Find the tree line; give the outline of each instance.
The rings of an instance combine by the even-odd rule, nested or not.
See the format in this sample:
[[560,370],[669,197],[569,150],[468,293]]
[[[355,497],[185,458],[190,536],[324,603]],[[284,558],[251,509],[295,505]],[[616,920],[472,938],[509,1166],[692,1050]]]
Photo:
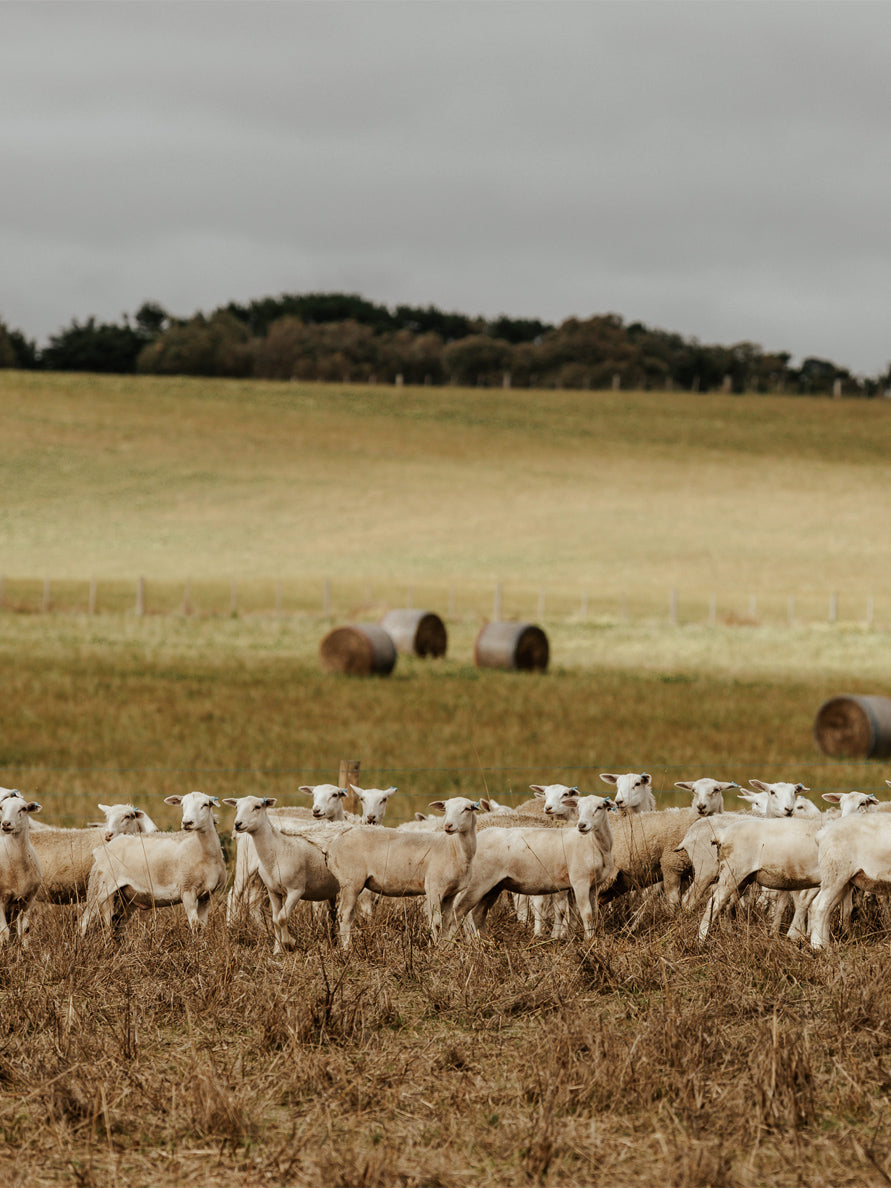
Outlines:
[[347,382],[594,389],[667,389],[877,395],[891,387],[891,367],[880,377],[860,377],[828,360],[812,357],[793,368],[789,352],[765,352],[758,344],[709,345],[609,313],[549,324],[537,319],[485,318],[402,304],[391,309],[354,294],[314,293],[265,297],[245,304],[233,303],[186,318],[175,317],[154,301],[116,323],[74,320],[41,347],[0,320],[0,367],[50,370]]

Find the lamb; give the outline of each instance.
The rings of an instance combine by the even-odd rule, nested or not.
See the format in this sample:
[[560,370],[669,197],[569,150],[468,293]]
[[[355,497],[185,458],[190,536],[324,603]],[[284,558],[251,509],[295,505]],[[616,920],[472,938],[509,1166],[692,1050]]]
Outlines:
[[247,796],[238,799],[226,798],[222,802],[236,809],[234,831],[236,838],[251,838],[258,865],[258,873],[268,892],[272,913],[275,954],[294,947],[294,942],[288,929],[288,922],[295,905],[302,899],[317,902],[326,901],[333,903],[339,891],[338,883],[327,867],[322,849],[300,836],[286,834],[271,821],[268,811],[275,806],[275,799]]
[[466,885],[477,845],[475,822],[478,804],[463,797],[453,797],[446,801],[433,801],[429,807],[442,811],[445,817],[443,830],[408,833],[384,827],[353,826],[337,831],[332,838],[321,841],[329,868],[341,886],[338,907],[340,939],[344,948],[350,947],[352,926],[359,895],[365,889],[387,896],[425,895],[428,920],[435,944],[444,932],[451,936],[455,927],[454,901]]
[[48,826],[33,835],[31,840],[40,860],[43,877],[37,900],[62,905],[83,902],[86,894],[95,848],[119,835],[157,832],[157,827],[145,812],[130,805],[100,805],[106,819],[105,825],[85,828],[67,828]]
[[562,805],[562,797],[568,792],[578,795],[578,787],[570,788],[562,784],[542,785],[536,784],[529,786],[533,793],[533,798],[524,802],[517,807],[516,813],[520,815],[543,816],[555,816],[563,820],[567,819],[566,812]]
[[29,802],[16,793],[0,799],[0,946],[8,941],[14,923],[18,939],[24,946],[30,926],[29,913],[41,883],[41,870],[39,860],[30,840],[30,816],[41,811],[41,806],[35,801]]
[[733,789],[739,789],[739,785],[735,781],[723,782],[704,777],[693,781],[675,781],[675,787],[692,793],[692,802],[691,807],[702,817],[724,813],[724,794]]
[[[593,896],[612,868],[612,836],[607,815],[615,807],[609,798],[572,795],[578,815],[575,828],[551,829],[522,827],[488,830],[480,835],[469,881],[459,900],[456,919],[459,924],[469,915],[476,931],[485,932],[488,913],[503,890],[534,896],[546,895],[573,890],[586,937],[594,935]],[[565,922],[558,926],[559,934],[563,935]]]
[[[314,787],[301,786],[299,790],[314,797],[311,811],[300,807],[281,806],[268,810],[270,818],[282,833],[291,834],[302,829],[311,820],[319,822],[331,821],[338,822],[349,821],[376,826],[382,822],[389,797],[398,790],[394,787],[386,789],[363,789],[353,785],[363,809],[361,817],[344,813],[343,800],[349,793],[349,789],[323,783]],[[227,901],[227,920],[231,922],[239,905],[253,917],[257,917],[263,897],[263,883],[259,870],[259,860],[250,833],[243,832],[235,835],[236,847],[235,870]]]
[[[816,818],[742,819],[714,822],[714,843],[718,849],[719,870],[718,878],[698,929],[700,942],[706,938],[711,923],[740,891],[751,883],[781,892],[800,892],[819,886],[821,881],[816,838],[825,820],[819,813]],[[832,803],[839,803],[843,820],[868,811],[876,798],[857,792],[842,794],[827,794]],[[804,920],[813,896],[807,895],[797,899],[793,920],[787,935],[792,939],[805,939]],[[774,915],[774,927],[778,930],[784,904],[779,900]]]
[[624,773],[620,775],[609,773],[600,773],[601,780],[616,786],[615,805],[623,813],[638,813],[656,811],[657,804],[652,787],[652,776],[646,772],[641,773]]
[[195,791],[182,796],[165,797],[166,804],[181,806],[184,837],[158,832],[137,836],[122,834],[94,850],[94,862],[89,881],[86,906],[81,919],[81,934],[85,935],[96,920],[101,919],[110,928],[117,906],[127,915],[134,907],[149,908],[169,906],[182,902],[193,934],[205,927],[212,896],[226,885],[227,871],[214,821],[213,808],[219,804],[217,798]]
[[820,888],[812,903],[810,911],[810,944],[815,949],[821,949],[829,943],[829,917],[833,909],[853,887],[868,892],[891,893],[891,820],[886,814],[877,812],[868,818],[858,814],[848,815],[828,824],[818,831],[816,838],[818,851],[817,876]]

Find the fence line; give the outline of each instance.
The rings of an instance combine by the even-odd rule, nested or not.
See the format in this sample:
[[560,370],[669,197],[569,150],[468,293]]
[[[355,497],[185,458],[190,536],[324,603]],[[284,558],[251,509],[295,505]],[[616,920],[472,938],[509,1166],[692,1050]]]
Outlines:
[[447,604],[449,618],[522,619],[573,622],[664,623],[672,627],[691,625],[804,627],[810,624],[855,625],[870,631],[891,629],[891,604],[886,609],[886,618],[880,622],[874,594],[840,596],[839,592],[726,595],[685,592],[674,586],[661,596],[653,587],[635,590],[631,599],[626,592],[599,594],[581,586],[574,596],[563,584],[553,588],[517,583],[512,589],[500,580],[491,586],[461,587],[460,598],[455,586],[424,582],[428,595],[419,595],[418,585],[389,583],[385,598],[367,582],[320,580],[315,594],[307,583],[291,583],[291,599],[286,598],[287,583],[281,580],[244,582],[230,581],[149,581],[142,575],[132,582],[110,579],[69,580],[13,578],[0,573],[0,612],[73,614],[128,613],[137,615],[228,616],[254,614],[319,616],[323,619],[377,617],[381,607],[427,605],[440,611]]

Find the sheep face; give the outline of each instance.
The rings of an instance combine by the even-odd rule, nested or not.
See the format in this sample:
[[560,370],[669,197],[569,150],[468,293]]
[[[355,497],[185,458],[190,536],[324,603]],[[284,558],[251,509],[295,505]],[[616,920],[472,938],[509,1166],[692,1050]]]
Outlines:
[[236,808],[236,815],[233,827],[234,833],[252,833],[259,829],[266,818],[266,810],[274,806],[277,798],[261,798],[253,796],[247,796],[238,799],[228,798],[223,800],[224,804]]
[[397,791],[396,787],[391,787],[386,790],[376,789],[362,789],[353,784],[353,787],[362,805],[361,823],[369,825],[380,825],[383,821],[389,797]]
[[188,831],[206,831],[214,828],[213,808],[219,805],[218,799],[194,790],[184,796],[170,796],[165,798],[165,803],[182,807],[182,829]]
[[766,796],[766,816],[773,817],[791,817],[795,815],[796,798],[811,790],[800,783],[794,784],[786,782],[780,782],[768,784],[756,779],[750,779],[749,783],[756,791],[763,792]]
[[718,814],[724,811],[724,794],[739,786],[734,782],[721,782],[708,778],[701,778],[695,781],[680,781],[675,783],[675,787],[692,793],[691,807],[702,817]]
[[571,798],[578,795],[578,787],[570,787],[560,784],[550,785],[529,785],[535,797],[544,801],[544,815],[558,819],[566,819],[571,815],[573,801],[567,802],[567,797]]
[[342,800],[348,796],[348,789],[329,784],[322,784],[314,786],[300,786],[299,791],[313,797],[312,811],[313,818],[332,820],[342,814]]
[[30,821],[30,814],[41,812],[41,806],[36,802],[27,802],[17,793],[4,799],[0,808],[0,830],[5,835],[18,835],[28,829]]
[[625,773],[621,774],[605,773],[599,774],[602,781],[616,785],[615,805],[622,813],[635,813],[648,810],[654,806],[655,802],[652,789],[652,776],[648,773]]
[[866,813],[872,811],[879,803],[878,799],[872,794],[865,794],[858,791],[852,791],[847,793],[825,793],[822,797],[825,801],[839,806],[841,818],[855,813]]
[[443,830],[446,834],[468,833],[475,827],[475,819],[474,815],[478,809],[478,804],[463,797],[453,797],[446,801],[431,802],[429,807],[444,812]]
[[98,806],[106,816],[106,830],[104,836],[105,842],[110,842],[115,837],[121,834],[134,834],[143,832],[143,825],[147,819],[145,813],[131,805],[115,805],[111,806],[100,804]]
[[591,795],[579,798],[578,803],[579,818],[576,826],[579,833],[586,834],[597,831],[606,820],[608,812],[617,811],[613,801],[609,798],[603,798]]

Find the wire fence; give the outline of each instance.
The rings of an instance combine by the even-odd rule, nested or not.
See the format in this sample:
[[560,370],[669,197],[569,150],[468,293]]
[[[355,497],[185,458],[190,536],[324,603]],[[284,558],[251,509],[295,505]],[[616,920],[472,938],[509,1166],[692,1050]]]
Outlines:
[[803,627],[816,624],[845,625],[868,631],[891,631],[891,597],[853,591],[756,592],[684,590],[677,587],[658,589],[649,583],[630,591],[596,590],[566,583],[550,586],[521,582],[364,582],[356,579],[286,580],[155,580],[141,576],[131,580],[65,579],[0,576],[0,613],[97,615],[104,614],[233,617],[253,615],[291,616],[302,615],[331,620],[373,617],[392,607],[429,609],[453,621],[467,619],[593,622],[606,620],[615,623],[660,622],[671,625]]

